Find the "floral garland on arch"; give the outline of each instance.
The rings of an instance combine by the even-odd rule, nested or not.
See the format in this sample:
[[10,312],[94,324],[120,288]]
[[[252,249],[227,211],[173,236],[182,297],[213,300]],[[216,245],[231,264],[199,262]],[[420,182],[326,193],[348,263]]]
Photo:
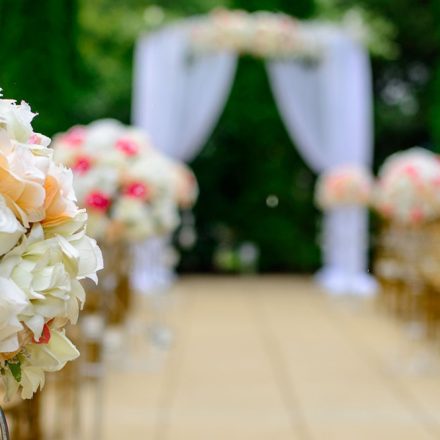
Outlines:
[[[243,10],[229,10],[220,8],[214,10],[205,17],[196,19],[191,22],[191,49],[195,54],[223,51],[233,51],[243,55],[251,55],[259,58],[278,59],[289,59],[296,58],[316,60],[322,57],[332,36],[342,32],[369,49],[372,54],[381,57],[392,59],[397,55],[398,50],[394,42],[395,31],[386,20],[367,11],[357,8],[348,9],[343,13],[329,15],[333,17],[319,17],[315,20],[302,21],[283,13],[273,13],[265,11],[260,11],[251,13]],[[165,15],[160,8],[151,7],[146,9],[145,20],[150,27],[158,26],[165,21]]]
[[373,178],[370,172],[366,168],[354,165],[345,165],[333,169],[323,173],[319,178],[317,182],[315,194],[316,205],[322,209],[331,209],[343,206],[365,206],[370,203],[373,189]]
[[404,224],[413,225],[440,218],[440,162],[438,156],[422,148],[413,148],[406,151],[393,154],[386,160],[379,171],[378,181],[374,193],[374,207],[384,218]]
[[311,24],[306,24],[294,18],[282,13],[259,12],[251,13],[241,10],[216,9],[205,18],[198,21],[193,25],[191,36],[192,48],[195,53],[202,53],[225,50],[234,51],[240,54],[247,54],[262,58],[318,58],[323,49],[322,39],[318,28]]
[[17,104],[14,100],[0,99],[0,313],[0,374],[6,388],[6,397],[10,398],[19,390],[23,398],[31,398],[36,391],[44,385],[46,372],[58,371],[68,362],[78,357],[79,353],[66,335],[64,329],[67,323],[75,323],[85,299],[85,293],[79,281],[85,277],[97,281],[96,272],[103,266],[101,253],[94,240],[88,237],[85,232],[87,217],[86,211],[78,207],[73,189],[71,171],[53,161],[52,150],[48,147],[50,139],[33,131],[31,122],[35,115],[26,103]]
[[[195,53],[229,50],[264,58],[315,58],[320,56],[325,49],[329,36],[337,31],[341,31],[349,35],[369,50],[372,55],[387,59],[395,59],[399,52],[395,39],[397,31],[389,21],[368,8],[357,6],[342,5],[331,0],[319,0],[317,10],[318,15],[311,20],[301,21],[286,14],[261,11],[252,13],[242,10],[229,10],[217,7],[206,16],[192,19],[190,23],[192,48]],[[153,4],[145,8],[140,27],[149,32],[157,30],[165,25],[174,23],[180,18],[174,12]]]
[[197,184],[190,171],[182,164],[176,164],[154,150],[149,139],[142,131],[132,127],[128,127],[114,120],[101,120],[86,126],[75,126],[67,132],[56,136],[53,145],[56,160],[72,168],[75,176],[74,185],[80,205],[87,208],[89,213],[88,231],[94,237],[100,240],[114,240],[137,241],[172,232],[179,224],[178,203],[191,205],[197,196]]

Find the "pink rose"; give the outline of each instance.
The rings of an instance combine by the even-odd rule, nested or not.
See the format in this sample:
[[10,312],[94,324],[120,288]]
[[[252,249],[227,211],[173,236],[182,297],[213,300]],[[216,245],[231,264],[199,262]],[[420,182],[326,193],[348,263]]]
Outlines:
[[86,137],[86,133],[87,133],[85,128],[80,126],[77,126],[72,128],[62,136],[62,141],[64,141],[68,146],[72,148],[76,148],[80,147],[83,143]]
[[110,198],[108,195],[102,192],[98,191],[94,191],[87,196],[85,202],[86,206],[92,209],[94,209],[101,212],[106,212],[110,206],[111,203]]
[[116,148],[128,156],[134,156],[138,154],[139,150],[139,146],[135,140],[128,138],[120,138],[116,143]]
[[86,173],[86,172],[90,170],[92,163],[92,161],[90,157],[86,156],[78,156],[75,161],[71,168],[76,173],[81,175]]
[[148,199],[150,195],[150,191],[148,187],[144,183],[140,182],[133,182],[126,186],[124,190],[124,195],[129,196],[127,197],[143,199],[145,200]]

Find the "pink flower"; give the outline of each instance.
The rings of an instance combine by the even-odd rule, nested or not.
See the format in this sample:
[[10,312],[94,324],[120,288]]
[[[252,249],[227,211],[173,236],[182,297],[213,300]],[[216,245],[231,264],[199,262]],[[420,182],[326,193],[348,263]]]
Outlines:
[[38,344],[47,344],[50,342],[51,336],[51,331],[47,323],[45,325],[44,323],[42,334],[38,341],[36,341],[33,337],[33,343]]
[[132,198],[146,199],[149,197],[150,193],[149,189],[144,183],[140,182],[133,182],[125,187],[124,191],[124,195],[125,195]]
[[86,173],[91,167],[92,162],[90,157],[86,156],[78,156],[76,159],[75,163],[71,167],[74,172],[81,175]]
[[30,137],[28,141],[28,145],[29,144],[39,145],[41,142],[41,138],[38,134],[34,133],[30,136]]
[[68,146],[72,148],[76,148],[80,147],[83,143],[85,139],[86,135],[86,131],[85,127],[77,126],[72,128],[62,136],[62,139]]
[[94,191],[87,196],[85,202],[86,206],[95,210],[102,212],[106,212],[110,206],[110,199],[108,195],[102,192],[98,191]]
[[133,140],[129,138],[120,138],[116,143],[116,148],[128,156],[132,156],[137,155],[139,151],[139,147],[137,143]]
[[410,176],[416,179],[419,177],[419,172],[417,168],[415,166],[411,165],[407,165],[404,169],[404,173],[405,172]]

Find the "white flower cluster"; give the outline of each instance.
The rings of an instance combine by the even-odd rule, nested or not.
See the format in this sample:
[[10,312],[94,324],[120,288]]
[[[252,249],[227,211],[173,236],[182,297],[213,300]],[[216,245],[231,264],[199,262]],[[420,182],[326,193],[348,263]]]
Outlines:
[[[178,207],[186,202],[191,205],[197,195],[197,185],[195,179],[191,180],[192,173],[181,164],[174,163],[153,149],[147,136],[140,130],[126,126],[114,120],[101,120],[93,123],[86,127],[74,127],[66,133],[58,135],[54,140],[55,158],[60,162],[72,168],[74,172],[74,186],[81,206],[87,208],[89,215],[89,234],[100,240],[120,240],[137,241],[172,232],[179,224]],[[183,187],[186,181],[193,183],[187,187]],[[188,179],[181,179],[182,170]]]
[[368,170],[359,166],[351,165],[347,165],[332,169],[322,174],[319,178],[317,183],[315,197],[317,205],[323,209],[330,209],[343,206],[366,205],[370,203],[373,185],[373,179]]
[[414,148],[403,152],[397,153],[389,157],[380,169],[374,197],[374,206],[383,217],[405,224],[416,224],[435,219],[440,217],[440,161],[436,155],[422,148]]
[[102,268],[102,255],[95,241],[86,235],[87,213],[77,206],[72,184],[72,174],[70,170],[54,163],[48,137],[33,132],[31,124],[34,115],[26,103],[17,104],[13,101],[0,99],[0,374],[6,386],[7,396],[11,396],[21,389],[22,398],[30,398],[36,390],[44,385],[45,371],[57,371],[80,354],[65,335],[64,328],[67,323],[75,323],[86,294],[78,280],[90,278],[96,281],[96,271]]
[[310,27],[287,15],[279,13],[260,12],[250,13],[240,10],[232,10],[218,9],[194,24],[192,31],[192,41],[193,49],[196,53],[228,50],[264,58],[315,58],[321,54],[323,47],[322,42],[317,32],[312,32]]

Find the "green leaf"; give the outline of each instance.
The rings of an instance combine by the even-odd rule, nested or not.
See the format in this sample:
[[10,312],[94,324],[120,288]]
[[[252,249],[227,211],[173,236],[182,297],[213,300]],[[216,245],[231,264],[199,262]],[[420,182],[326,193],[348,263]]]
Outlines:
[[13,363],[8,363],[8,366],[15,380],[19,383],[20,383],[22,376],[21,366],[20,362],[15,362]]

